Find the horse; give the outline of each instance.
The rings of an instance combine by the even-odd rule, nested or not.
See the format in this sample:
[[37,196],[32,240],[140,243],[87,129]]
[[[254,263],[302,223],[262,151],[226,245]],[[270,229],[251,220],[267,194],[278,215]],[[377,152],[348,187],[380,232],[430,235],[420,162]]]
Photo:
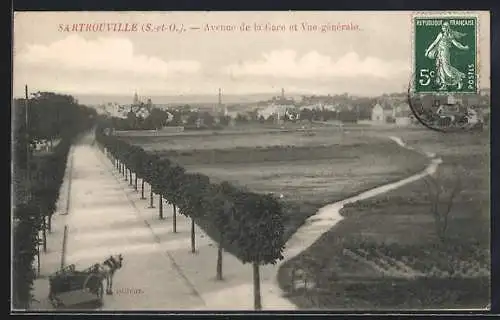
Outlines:
[[122,253],[115,256],[111,256],[105,260],[102,264],[98,264],[98,271],[105,280],[106,278],[106,294],[110,295],[114,292],[112,290],[114,273],[122,267],[123,259]]

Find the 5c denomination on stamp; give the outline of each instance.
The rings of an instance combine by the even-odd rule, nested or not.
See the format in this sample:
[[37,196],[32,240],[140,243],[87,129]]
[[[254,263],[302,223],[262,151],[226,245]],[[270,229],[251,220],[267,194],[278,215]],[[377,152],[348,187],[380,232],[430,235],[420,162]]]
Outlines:
[[414,87],[415,93],[476,93],[478,89],[477,50],[477,18],[473,16],[419,16],[413,18],[414,36],[413,56],[414,78]]

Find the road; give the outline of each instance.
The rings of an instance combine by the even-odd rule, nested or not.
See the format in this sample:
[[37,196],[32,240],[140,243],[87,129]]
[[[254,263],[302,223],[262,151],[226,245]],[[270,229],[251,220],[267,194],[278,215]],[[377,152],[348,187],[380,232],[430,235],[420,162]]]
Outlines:
[[69,229],[66,250],[66,264],[75,264],[77,269],[83,269],[97,262],[101,262],[111,255],[122,253],[125,258],[123,268],[116,273],[114,284],[114,295],[105,296],[103,310],[144,309],[183,309],[205,304],[202,299],[174,265],[165,250],[166,246],[174,250],[180,243],[175,239],[163,244],[157,242],[154,235],[145,223],[136,209],[129,201],[120,183],[98,155],[96,148],[86,144],[75,146],[74,151],[69,213],[67,223]]

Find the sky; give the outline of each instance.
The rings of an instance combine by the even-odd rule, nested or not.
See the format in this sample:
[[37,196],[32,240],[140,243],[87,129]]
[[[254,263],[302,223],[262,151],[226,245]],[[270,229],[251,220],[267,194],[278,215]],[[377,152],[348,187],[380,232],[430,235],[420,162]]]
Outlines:
[[[319,94],[337,94],[376,95],[384,93],[406,91],[412,70],[412,12],[374,12],[28,12],[14,13],[13,72],[13,96],[23,95],[25,83],[34,91],[52,91],[73,94],[132,94],[136,91],[143,95],[214,94],[221,88],[226,94],[280,93],[282,87],[288,92]],[[488,11],[479,14],[479,59],[481,87],[489,87],[490,67],[490,24]],[[65,27],[80,24],[107,23],[112,29],[113,23],[136,24],[137,31],[65,31]],[[255,24],[269,27],[282,25],[286,30],[255,30]],[[184,32],[171,32],[165,29],[172,25],[185,28]],[[143,31],[149,23],[150,27],[165,26],[163,30],[149,32]],[[349,25],[351,30],[334,30],[330,26]],[[319,28],[306,31],[301,28],[307,25]],[[251,30],[239,30],[243,26],[249,26]],[[227,30],[227,25],[234,26],[234,30]],[[290,25],[297,25],[297,29],[290,29]],[[322,33],[322,27],[331,28]]]

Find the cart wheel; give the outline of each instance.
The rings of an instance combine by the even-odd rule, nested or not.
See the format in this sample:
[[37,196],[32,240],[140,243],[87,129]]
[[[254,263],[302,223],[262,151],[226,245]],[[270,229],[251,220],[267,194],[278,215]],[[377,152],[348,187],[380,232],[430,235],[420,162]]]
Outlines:
[[98,285],[97,292],[96,292],[99,299],[102,304],[103,299],[103,295],[104,291],[102,282]]
[[92,274],[88,276],[83,285],[83,290],[86,291],[96,294],[100,302],[102,303],[103,295],[103,286],[101,277],[95,274]]

